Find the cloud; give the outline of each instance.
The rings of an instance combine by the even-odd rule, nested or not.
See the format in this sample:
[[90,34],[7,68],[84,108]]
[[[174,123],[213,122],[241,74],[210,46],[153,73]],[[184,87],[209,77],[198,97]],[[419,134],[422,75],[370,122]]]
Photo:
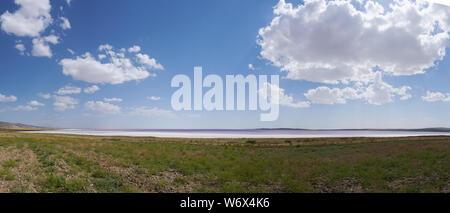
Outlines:
[[429,2],[443,5],[450,6],[450,2],[447,0],[426,0]]
[[28,105],[33,106],[44,106],[46,105],[35,100],[28,102]]
[[133,46],[129,48],[128,47],[128,52],[132,53],[136,53],[141,51],[141,47],[136,45]]
[[13,34],[17,36],[21,36],[38,37],[52,22],[52,18],[50,14],[51,6],[49,0],[15,0],[14,2],[19,5],[19,9],[12,13],[7,11],[0,16],[1,28],[4,31],[10,34]]
[[60,95],[77,94],[81,93],[81,88],[72,86],[64,86],[66,87],[60,88],[57,92],[56,90],[56,94]]
[[432,67],[445,56],[445,49],[449,44],[449,26],[450,9],[425,3],[421,1],[395,1],[390,4],[390,8],[385,8],[376,2],[366,1],[362,8],[357,9],[348,1],[336,1],[314,0],[305,1],[304,5],[296,6],[281,0],[274,8],[275,17],[269,25],[259,30],[259,34],[257,42],[261,47],[260,55],[282,70],[287,72],[287,78],[334,84],[352,81],[359,82],[371,82],[375,77],[374,69],[395,75],[411,75],[421,73]]
[[86,53],[82,56],[78,56],[74,59],[66,58],[61,60],[60,63],[63,69],[63,74],[71,76],[76,80],[84,81],[90,83],[99,83],[120,84],[126,82],[126,81],[141,80],[154,75],[148,72],[147,68],[136,64],[122,53],[116,53],[111,45],[106,44],[98,47],[99,51],[103,51],[106,58],[106,63],[96,60],[90,53]]
[[421,97],[423,101],[430,102],[435,102],[440,101],[449,102],[450,100],[450,93],[444,94],[440,92],[435,92],[427,91],[427,92],[426,96],[423,96]]
[[[346,99],[343,94],[344,94],[343,90],[336,88],[331,89],[327,87],[323,86],[315,89],[310,89],[306,94],[305,92],[305,97],[315,104],[342,104],[346,103]],[[354,92],[352,88],[345,88],[345,90],[350,90],[347,92]]]
[[250,70],[255,70],[254,66],[252,65],[254,64],[248,64],[249,71]]
[[173,111],[156,108],[139,107],[137,108],[133,108],[130,113],[132,115],[138,116],[155,117],[162,117],[175,118],[176,116],[174,112]]
[[120,98],[104,98],[104,101],[107,102],[121,102],[124,101]]
[[301,101],[295,102],[292,96],[286,95],[284,89],[280,88],[276,85],[268,83],[264,83],[264,84],[261,89],[260,87],[259,93],[261,98],[266,99],[270,99],[273,90],[278,91],[279,97],[279,104],[283,106],[291,107],[296,108],[306,108],[310,106],[310,102],[306,101]]
[[[0,29],[7,33],[7,34],[21,37],[30,37],[33,47],[29,48],[32,52],[27,52],[26,55],[30,55],[40,57],[47,57],[51,58],[53,54],[51,50],[50,44],[55,45],[59,43],[59,37],[52,35],[45,36],[44,33],[49,32],[55,34],[55,29],[51,29],[58,24],[64,30],[72,28],[70,22],[66,17],[59,17],[55,23],[52,17],[51,12],[52,6],[49,0],[13,0],[18,7],[14,12],[7,11],[0,15]],[[15,47],[19,50],[21,55],[25,55],[26,49],[23,44],[16,44]]]
[[101,61],[102,60],[106,58],[107,56],[104,54],[99,54],[98,57]]
[[68,19],[64,17],[60,17],[61,22],[60,27],[64,30],[71,29],[71,25]]
[[91,94],[95,93],[97,91],[101,89],[97,86],[95,85],[93,85],[93,86],[85,88],[84,87],[84,91],[83,89],[84,93]]
[[136,56],[138,60],[139,63],[147,66],[152,69],[161,70],[165,69],[164,68],[163,66],[156,61],[156,59],[152,58],[145,54],[137,53]]
[[161,99],[160,97],[156,96],[150,96],[146,98],[153,101],[157,101]]
[[17,101],[17,97],[12,95],[8,96],[6,96],[0,93],[0,102],[13,102]]
[[37,110],[37,108],[27,105],[26,106],[20,105],[12,109],[14,111],[33,111]]
[[369,104],[377,105],[381,105],[392,102],[394,96],[399,95],[401,100],[406,100],[412,97],[411,96],[411,95],[406,92],[412,88],[408,86],[404,86],[400,88],[395,88],[392,86],[382,81],[382,77],[380,72],[377,72],[376,75],[374,83],[370,85],[369,86],[366,90],[363,95],[363,98],[365,98]]
[[85,102],[85,107],[87,110],[104,113],[107,114],[116,114],[120,113],[121,108],[118,106],[100,101],[90,101],[86,103]]
[[354,100],[361,99],[366,101],[367,103],[375,105],[381,105],[392,102],[395,96],[400,96],[400,100],[406,100],[412,97],[407,92],[412,88],[408,86],[404,86],[400,88],[395,88],[388,84],[382,81],[381,73],[377,71],[375,81],[366,87],[362,86],[356,89],[348,87],[342,88],[331,88],[323,86],[313,89],[308,90],[308,92],[304,94],[306,98],[315,104],[327,104],[331,105],[336,104],[345,104],[349,100]]
[[21,55],[24,55],[25,50],[26,50],[25,46],[21,43],[19,43],[15,45],[15,48],[20,51]]
[[102,44],[104,45],[100,45],[98,48],[99,51],[110,50],[112,50],[113,46],[112,48],[112,45],[106,44]]
[[68,109],[75,109],[75,105],[79,104],[78,103],[78,100],[68,96],[54,96],[55,100],[55,101],[53,104],[55,110],[58,111],[64,111]]
[[47,93],[38,93],[38,96],[44,99],[50,99],[51,98],[51,94]]
[[44,104],[39,102],[35,100],[28,102],[27,105],[20,105],[11,109],[14,111],[34,111],[38,109],[37,107],[44,106],[45,106]]
[[59,37],[54,35],[51,35],[46,37],[40,38],[34,38],[32,41],[33,45],[32,54],[33,56],[42,57],[47,57],[51,58],[52,56],[52,52],[49,46],[49,42],[51,44],[58,44],[59,42]]
[[[31,55],[39,57],[52,57],[52,53],[49,44],[55,45],[59,43],[59,37],[54,35],[42,36],[49,26],[53,24],[53,20],[50,13],[52,7],[49,0],[15,0],[15,2],[20,8],[12,13],[8,11],[4,12],[0,17],[1,29],[11,35],[22,37],[31,37],[33,46],[31,50]],[[62,22],[61,26],[65,29],[70,28],[70,23],[67,18],[61,17]],[[25,55],[25,46],[22,44],[16,44],[16,48],[19,49],[21,55]],[[54,33],[53,29],[51,32]]]

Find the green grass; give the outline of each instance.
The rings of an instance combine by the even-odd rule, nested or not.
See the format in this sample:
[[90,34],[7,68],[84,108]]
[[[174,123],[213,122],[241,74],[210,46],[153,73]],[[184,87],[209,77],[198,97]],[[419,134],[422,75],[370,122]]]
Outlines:
[[9,159],[11,160],[7,160],[2,162],[2,166],[5,168],[10,168],[17,167],[19,163],[17,162],[21,161],[17,159],[15,160]]
[[6,181],[12,181],[16,179],[16,177],[14,173],[9,169],[4,169],[0,170],[0,178],[1,178]]
[[0,132],[0,153],[12,150],[31,151],[36,160],[33,164],[27,163],[30,168],[26,171],[31,178],[26,181],[27,187],[17,184],[17,177],[25,175],[13,172],[25,166],[25,160],[19,154],[1,162],[0,178],[10,183],[8,192],[29,192],[31,187],[41,192],[449,192],[450,154],[450,137],[369,138],[286,139],[163,139],[147,137],[101,137],[62,135],[28,134],[11,131]]

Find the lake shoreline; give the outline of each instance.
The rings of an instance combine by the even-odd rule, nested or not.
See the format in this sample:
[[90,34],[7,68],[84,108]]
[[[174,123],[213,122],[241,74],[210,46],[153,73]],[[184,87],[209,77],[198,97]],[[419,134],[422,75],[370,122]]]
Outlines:
[[57,134],[96,136],[113,136],[136,137],[147,137],[170,138],[339,138],[346,137],[350,138],[355,137],[371,137],[375,138],[380,137],[406,137],[429,136],[450,136],[450,132],[411,130],[314,130],[292,129],[262,129],[240,130],[203,130],[199,129],[183,130],[178,129],[176,130],[165,129],[151,130],[146,129],[108,130],[80,129],[60,129],[56,130],[30,131],[22,131],[28,133]]

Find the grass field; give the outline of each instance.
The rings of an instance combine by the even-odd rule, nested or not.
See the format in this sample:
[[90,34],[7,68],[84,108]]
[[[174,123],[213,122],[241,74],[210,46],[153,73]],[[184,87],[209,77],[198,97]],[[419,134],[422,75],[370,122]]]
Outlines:
[[0,130],[0,192],[450,192],[450,137],[370,138],[287,139],[168,139],[145,137],[104,137],[21,133],[9,130]]

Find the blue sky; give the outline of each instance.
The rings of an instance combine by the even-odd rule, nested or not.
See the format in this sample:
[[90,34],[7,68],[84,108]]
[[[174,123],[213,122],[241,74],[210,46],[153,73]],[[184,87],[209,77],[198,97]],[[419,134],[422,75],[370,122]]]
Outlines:
[[[450,58],[448,54],[450,22],[450,10],[446,6],[418,1],[400,1],[395,8],[389,8],[389,1],[353,1],[342,3],[321,0],[304,3],[300,1],[238,0],[216,1],[169,1],[165,0],[119,1],[41,0],[31,3],[27,0],[0,1],[0,120],[52,127],[79,128],[261,128],[265,127],[316,128],[404,128],[450,126],[450,96],[449,79]],[[279,120],[271,122],[259,121],[259,111],[174,111],[169,101],[176,88],[170,88],[170,81],[177,73],[193,76],[193,66],[203,66],[203,74],[216,74],[222,76],[229,74],[279,74],[282,97]],[[121,60],[121,67],[105,66],[115,59]],[[124,59],[129,59],[133,65],[124,68]],[[406,16],[412,12],[417,12],[415,17]],[[114,73],[107,74],[107,68],[112,68]],[[61,17],[68,19],[66,25]],[[307,18],[316,17],[315,21]]]

